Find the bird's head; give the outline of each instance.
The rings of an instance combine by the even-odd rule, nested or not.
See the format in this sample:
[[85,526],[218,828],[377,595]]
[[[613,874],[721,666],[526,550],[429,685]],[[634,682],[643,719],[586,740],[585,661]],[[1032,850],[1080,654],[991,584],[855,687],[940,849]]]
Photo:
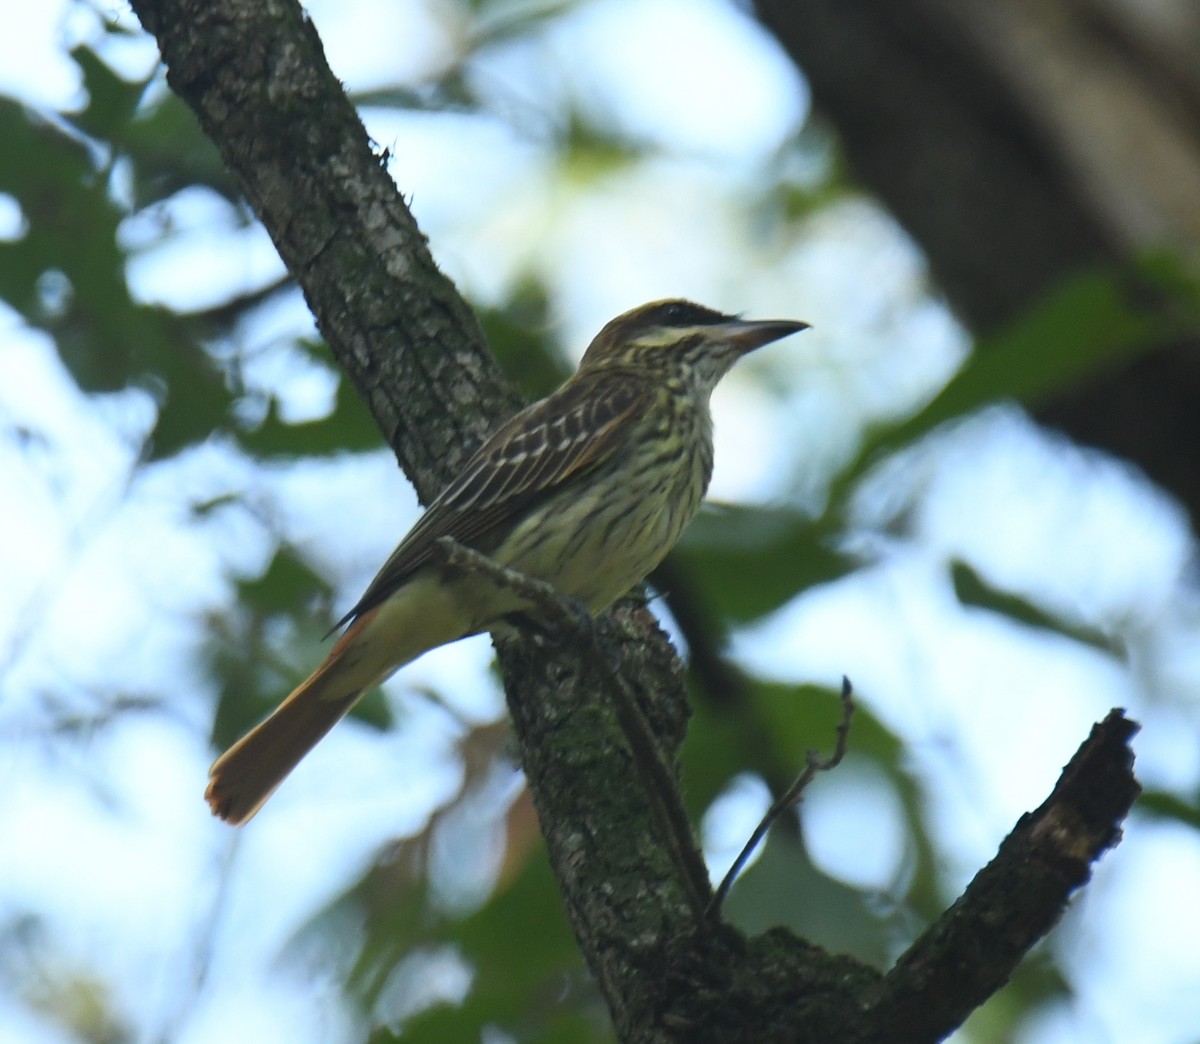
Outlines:
[[680,299],[669,299],[653,302],[633,309],[608,322],[590,344],[580,364],[580,372],[610,369],[674,378],[683,377],[709,392],[738,358],[768,343],[808,328],[808,323],[788,320],[747,320]]

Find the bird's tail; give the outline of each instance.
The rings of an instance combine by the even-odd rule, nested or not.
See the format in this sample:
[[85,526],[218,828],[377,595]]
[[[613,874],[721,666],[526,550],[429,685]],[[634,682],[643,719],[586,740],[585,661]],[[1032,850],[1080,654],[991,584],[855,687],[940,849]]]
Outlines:
[[249,820],[299,762],[355,704],[362,694],[423,652],[479,630],[476,615],[500,616],[508,607],[473,615],[463,608],[457,592],[436,570],[416,574],[400,591],[357,617],[335,644],[324,663],[285,699],[273,714],[223,754],[212,766],[205,797],[215,815],[235,825]]
[[352,686],[357,679],[348,679],[339,662],[340,642],[328,659],[290,694],[270,716],[225,752],[211,767],[205,797],[214,815],[232,824],[242,824],[251,818],[301,760],[355,704],[366,689]]

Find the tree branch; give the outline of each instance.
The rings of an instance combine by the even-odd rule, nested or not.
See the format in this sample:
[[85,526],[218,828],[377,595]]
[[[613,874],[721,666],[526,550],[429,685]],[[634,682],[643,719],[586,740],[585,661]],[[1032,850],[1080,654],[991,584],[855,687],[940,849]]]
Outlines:
[[1133,754],[1128,745],[1139,726],[1114,709],[1091,733],[1064,770],[1053,792],[1035,812],[1023,816],[987,867],[981,870],[958,901],[906,952],[874,991],[869,1015],[875,1027],[890,1027],[896,1040],[939,1040],[961,1023],[966,1016],[1006,982],[1029,949],[1053,927],[1064,911],[1071,894],[1089,880],[1092,862],[1121,839],[1120,824],[1141,790],[1133,775]]

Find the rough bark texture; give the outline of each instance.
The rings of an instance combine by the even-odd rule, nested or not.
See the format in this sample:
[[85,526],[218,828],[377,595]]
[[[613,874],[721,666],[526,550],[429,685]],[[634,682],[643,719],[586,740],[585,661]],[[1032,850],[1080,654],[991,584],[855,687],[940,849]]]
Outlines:
[[[758,12],[808,77],[817,107],[833,122],[853,171],[884,202],[924,249],[937,282],[966,324],[981,335],[1009,325],[1072,274],[1097,266],[1128,273],[1148,251],[1167,250],[1194,261],[1200,238],[1200,8],[1186,0],[927,0],[757,0]],[[1127,458],[1175,495],[1200,521],[1200,412],[1194,408],[1200,386],[1200,342],[1194,326],[1158,351],[1122,362],[1036,408],[1039,418],[1078,439]],[[1133,305],[1154,315],[1172,311],[1168,296],[1150,291]]]
[[[990,868],[1006,901],[979,909],[965,897],[952,922],[916,944],[913,957],[886,978],[852,960],[830,956],[781,929],[753,939],[697,916],[676,860],[666,854],[653,805],[679,803],[678,789],[648,801],[616,714],[610,672],[575,646],[528,638],[500,646],[508,696],[525,769],[572,925],[625,1042],[739,1042],[934,1039],[894,1034],[894,1019],[911,1011],[947,1012],[926,1027],[936,1035],[1008,977],[1023,952],[1056,918],[1093,859],[1110,843],[1135,789],[1126,754],[1080,765],[1083,792],[1114,795],[1086,818],[1089,830],[1074,830],[1078,812],[1052,796],[1039,821],[1073,828],[1025,831],[1040,843],[1069,840],[1070,872],[1064,875],[1050,859],[1046,887],[1029,888],[1030,866],[1000,859]],[[516,403],[485,350],[470,311],[431,261],[425,243],[327,66],[315,31],[291,0],[133,0],[144,26],[157,35],[173,88],[187,101],[237,177],[304,292],[336,358],[351,374],[420,493],[427,498]],[[680,665],[650,614],[628,604],[601,624],[601,639],[628,681],[672,766],[688,717]],[[977,945],[1009,912],[1026,930],[1010,945],[990,952]],[[951,970],[979,963],[969,982]]]
[[[1129,744],[1138,727],[1116,710],[1097,726],[1065,768],[1053,792],[1036,811],[1022,817],[991,863],[980,872],[952,908],[902,956],[877,989],[868,991],[870,1018],[875,1027],[892,1026],[897,1040],[936,1040],[949,1033],[979,1004],[1002,986],[1020,959],[1057,922],[1071,893],[1089,879],[1093,859],[1121,839],[1118,824],[1141,791],[1132,774],[1132,757]],[[953,983],[951,990],[936,989],[935,985]]]

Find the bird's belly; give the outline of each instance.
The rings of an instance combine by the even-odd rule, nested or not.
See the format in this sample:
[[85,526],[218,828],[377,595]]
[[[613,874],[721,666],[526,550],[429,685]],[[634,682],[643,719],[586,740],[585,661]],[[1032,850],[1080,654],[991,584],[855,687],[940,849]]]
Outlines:
[[589,489],[581,495],[559,497],[545,505],[545,517],[541,512],[523,521],[496,552],[496,560],[518,571],[549,582],[562,594],[581,600],[592,612],[602,611],[640,582],[661,562],[695,512],[703,487],[678,480],[665,483],[665,488],[638,490]]

